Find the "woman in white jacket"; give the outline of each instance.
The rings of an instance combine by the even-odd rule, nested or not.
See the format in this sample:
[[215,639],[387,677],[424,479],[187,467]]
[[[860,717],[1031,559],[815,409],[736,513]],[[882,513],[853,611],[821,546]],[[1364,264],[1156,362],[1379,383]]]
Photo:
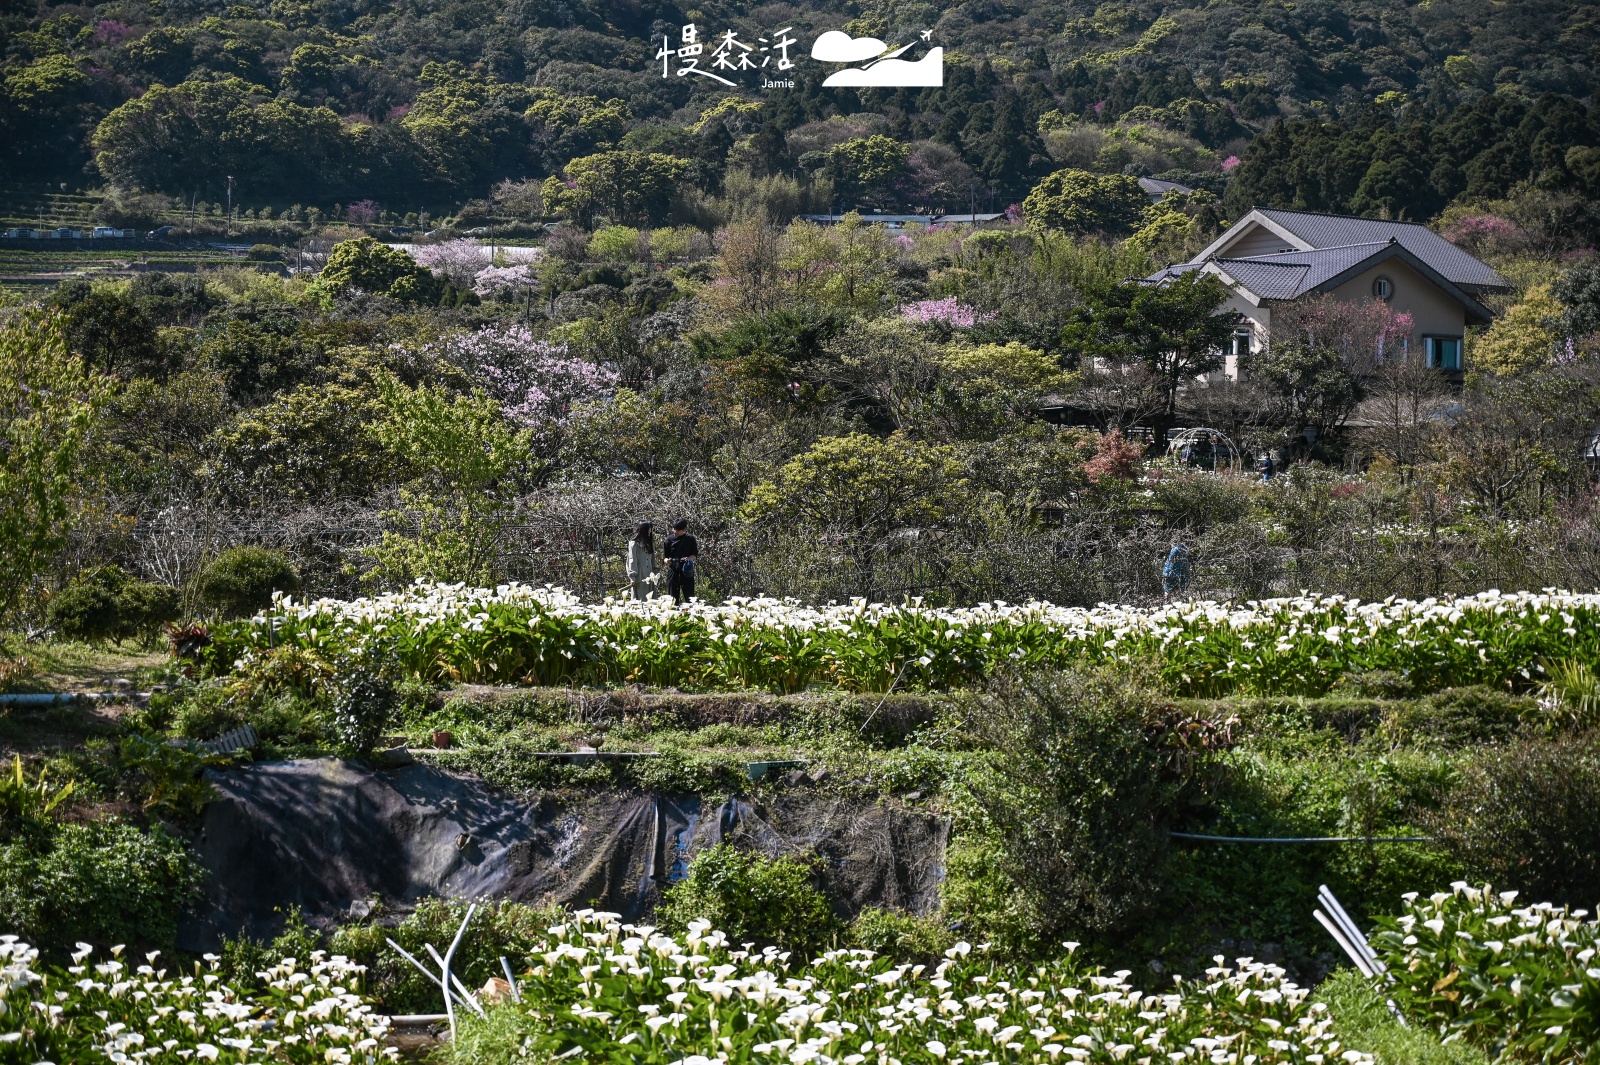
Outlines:
[[655,564],[653,527],[651,521],[641,521],[637,526],[629,545],[626,571],[633,599],[644,600],[649,597],[656,569]]

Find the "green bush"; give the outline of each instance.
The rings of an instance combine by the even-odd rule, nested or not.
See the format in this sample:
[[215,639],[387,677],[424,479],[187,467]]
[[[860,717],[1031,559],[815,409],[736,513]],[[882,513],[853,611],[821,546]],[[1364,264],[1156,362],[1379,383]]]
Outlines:
[[1432,822],[1434,833],[1474,880],[1524,892],[1522,896],[1578,907],[1593,908],[1600,881],[1600,758],[1600,739],[1593,736],[1524,740],[1499,749],[1484,750],[1461,770]]
[[281,552],[253,546],[226,549],[208,564],[196,579],[195,591],[200,602],[226,617],[238,617],[250,615],[269,606],[274,591],[291,593],[300,589],[299,575]]
[[136,732],[124,736],[119,743],[114,761],[120,794],[140,803],[144,810],[179,819],[196,819],[213,794],[212,786],[200,777],[206,766],[225,761],[209,757],[199,750],[170,744],[161,736],[149,736]]
[[1316,989],[1316,998],[1327,1005],[1337,1034],[1346,1047],[1375,1054],[1377,1065],[1488,1065],[1488,1059],[1482,1051],[1457,1040],[1443,1045],[1434,1033],[1404,1025],[1390,1012],[1381,993],[1375,989],[1372,982],[1351,968],[1336,973]]
[[1000,847],[999,866],[1028,903],[1044,944],[1126,929],[1157,901],[1168,842],[1164,819],[1179,790],[1168,774],[1166,753],[1146,735],[1146,716],[1161,701],[1128,675],[1064,673],[1024,676],[967,703],[964,713],[970,734],[996,752],[991,771],[974,773],[967,783],[987,825]]
[[1400,705],[1389,715],[1387,726],[1398,738],[1412,740],[1429,740],[1453,746],[1462,744],[1504,742],[1514,734],[1524,722],[1537,717],[1537,706],[1532,698],[1515,696],[1503,690],[1480,686],[1447,689]]
[[682,794],[729,793],[739,790],[746,783],[745,760],[717,752],[689,751],[659,745],[662,757],[635,760],[622,764],[628,775],[642,788],[658,792]]
[[824,894],[815,885],[812,865],[791,857],[773,859],[723,843],[699,853],[690,864],[687,877],[669,889],[655,914],[665,928],[680,930],[697,918],[707,919],[735,943],[754,942],[760,946],[773,945],[809,957],[830,945],[840,928]]
[[[453,939],[468,906],[460,900],[424,899],[398,926],[390,927],[375,913],[372,921],[343,926],[332,935],[329,950],[368,966],[366,992],[393,1013],[437,1013],[444,1009],[437,985],[425,979],[385,942],[390,937],[427,965],[426,943],[431,943],[443,954]],[[517,972],[527,969],[529,953],[548,937],[547,928],[565,919],[564,913],[508,901],[482,901],[452,962],[452,970],[468,988],[478,989],[491,977],[503,977],[498,958],[506,956]]]
[[269,942],[262,942],[246,938],[224,939],[221,955],[221,969],[224,980],[234,987],[243,989],[261,987],[261,981],[257,974],[278,964],[283,959],[291,957],[303,965],[309,964],[311,953],[324,948],[323,935],[305,923],[302,911],[296,907],[289,911],[282,931]]
[[849,926],[849,937],[857,946],[900,960],[933,963],[955,942],[955,936],[938,919],[880,907],[868,907],[858,914]]
[[244,705],[232,697],[229,686],[211,680],[199,684],[182,686],[171,692],[152,696],[150,710],[153,719],[166,722],[178,737],[197,740],[208,740],[245,723],[247,719]]
[[51,599],[47,608],[47,616],[51,624],[62,637],[94,644],[138,636],[149,638],[164,623],[176,621],[182,612],[177,588],[133,580],[117,566],[111,565],[87,571]]
[[1373,670],[1343,675],[1333,686],[1331,694],[1348,693],[1367,699],[1395,699],[1404,698],[1413,694],[1414,688],[1409,678],[1399,673],[1388,670]]
[[331,684],[331,720],[335,748],[346,757],[363,757],[371,752],[395,721],[399,702],[395,679],[399,666],[377,641],[373,641],[342,657],[335,664],[334,678]]
[[158,825],[147,834],[121,819],[63,825],[46,834],[24,837],[0,847],[0,926],[45,949],[67,949],[80,938],[102,947],[119,943],[167,946],[173,942],[178,915],[200,882],[200,871],[181,840]]

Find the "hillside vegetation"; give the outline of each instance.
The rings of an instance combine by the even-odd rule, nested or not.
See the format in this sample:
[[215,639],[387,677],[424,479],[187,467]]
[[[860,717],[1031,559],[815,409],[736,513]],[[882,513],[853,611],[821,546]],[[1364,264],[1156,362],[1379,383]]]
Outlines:
[[[750,185],[777,175],[800,184],[774,204],[778,212],[857,205],[928,210],[1003,209],[1057,168],[1167,175],[1220,194],[1234,175],[1228,201],[1429,217],[1456,197],[1501,198],[1522,180],[1593,197],[1600,174],[1586,101],[1594,89],[1598,25],[1588,5],[1431,0],[1424,3],[966,3],[940,11],[924,6],[681,9],[664,4],[237,4],[117,2],[67,8],[23,1],[0,18],[5,73],[0,108],[0,178],[120,189],[99,211],[104,221],[155,224],[179,202],[192,219],[230,202],[256,220],[309,224],[362,204],[353,220],[437,221],[478,200],[463,218],[507,222],[595,208],[621,222],[677,220],[709,224],[753,199]],[[749,40],[787,24],[804,47],[825,28],[912,42],[923,29],[950,51],[945,87],[925,90],[822,89],[822,66],[803,59],[793,89],[728,88],[703,78],[662,77],[653,58],[658,39],[693,20],[707,39],[730,28]],[[568,203],[538,182],[625,163],[631,184],[660,185],[629,205]]]

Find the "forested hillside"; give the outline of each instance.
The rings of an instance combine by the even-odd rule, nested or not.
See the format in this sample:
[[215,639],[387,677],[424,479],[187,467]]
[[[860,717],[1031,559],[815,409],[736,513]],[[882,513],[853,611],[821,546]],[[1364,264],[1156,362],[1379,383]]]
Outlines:
[[[371,200],[380,212],[449,214],[502,181],[580,176],[614,152],[629,152],[630,182],[645,186],[626,221],[695,220],[695,196],[721,196],[729,174],[797,181],[789,206],[964,210],[1017,203],[1040,178],[1062,167],[1169,177],[1222,194],[1232,208],[1254,202],[1429,218],[1456,197],[1501,198],[1520,180],[1592,196],[1600,187],[1600,152],[1586,101],[1595,88],[1600,6],[1543,0],[1505,4],[1487,0],[1103,3],[972,0],[942,10],[926,4],[680,5],[669,0],[437,0],[223,3],[218,0],[116,0],[96,5],[7,0],[1,17],[0,180],[120,189],[104,220],[139,224],[173,206],[224,202],[233,177],[233,203],[299,221],[306,211]],[[762,89],[759,76],[730,88],[710,78],[663,77],[656,49],[692,21],[708,43],[729,29],[749,41],[788,27],[801,57],[819,32],[840,28],[899,46],[921,35],[947,49],[945,86],[931,89],[822,88],[823,66],[805,58],[788,72],[794,87]],[[527,196],[518,209],[529,216],[562,207]]]

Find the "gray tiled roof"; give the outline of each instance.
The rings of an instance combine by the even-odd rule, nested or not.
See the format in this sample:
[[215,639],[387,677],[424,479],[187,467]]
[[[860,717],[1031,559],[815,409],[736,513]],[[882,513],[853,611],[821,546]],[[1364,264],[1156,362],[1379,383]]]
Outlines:
[[1311,268],[1306,263],[1271,262],[1260,260],[1218,260],[1217,265],[1246,288],[1265,299],[1280,300],[1294,299],[1312,287],[1305,282]]
[[[1390,243],[1386,240],[1381,242],[1254,256],[1247,259],[1217,259],[1218,265],[1259,295],[1271,299],[1289,299],[1315,289],[1331,279],[1388,248]],[[1257,286],[1254,280],[1271,287],[1272,292]]]
[[1386,242],[1392,238],[1447,279],[1459,285],[1473,289],[1510,289],[1507,280],[1490,267],[1421,224],[1320,214],[1296,211],[1258,208],[1259,213],[1318,249],[1332,249]]

